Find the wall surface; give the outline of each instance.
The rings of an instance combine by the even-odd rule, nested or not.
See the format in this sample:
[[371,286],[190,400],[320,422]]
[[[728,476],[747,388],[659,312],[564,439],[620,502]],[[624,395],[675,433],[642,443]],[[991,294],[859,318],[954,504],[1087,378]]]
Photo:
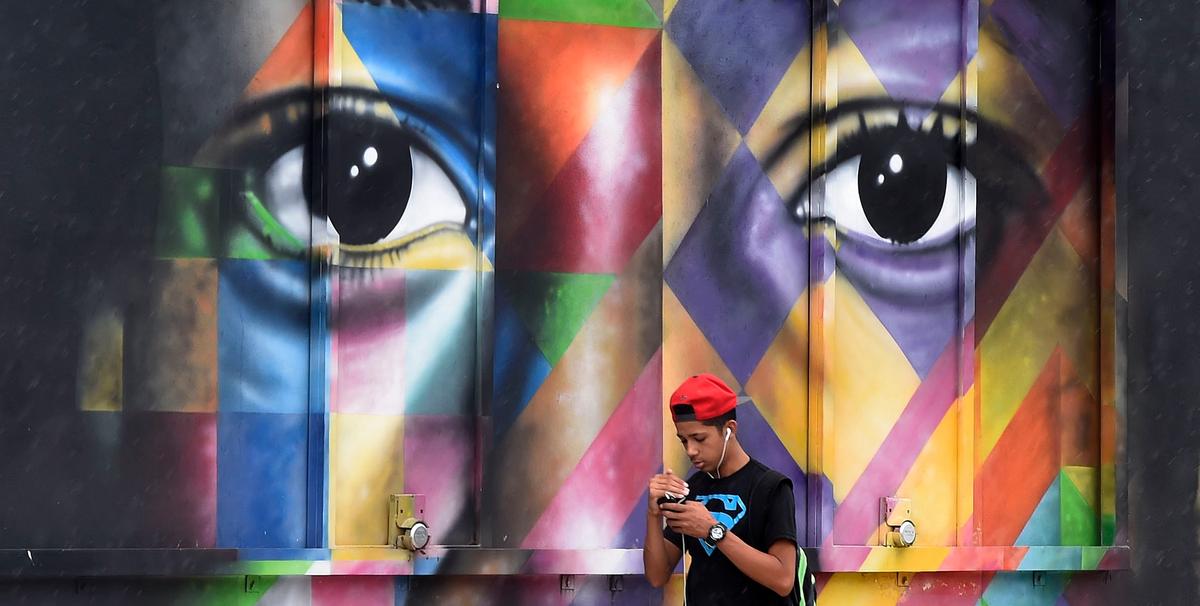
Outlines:
[[[49,2],[4,7],[3,129],[12,141],[0,151],[0,352],[0,571],[0,603],[503,604],[678,603],[682,577],[656,591],[640,577],[647,478],[662,468],[689,468],[662,404],[683,377],[713,371],[744,395],[737,433],[751,455],[793,478],[801,540],[817,570],[822,604],[1179,604],[1197,595],[1197,450],[1191,402],[1191,254],[1189,97],[1197,7],[1140,3],[925,0],[919,2],[768,0],[239,1]],[[418,557],[388,547],[388,495],[421,494],[436,546]],[[908,551],[880,546],[880,498],[911,498],[920,539]]]

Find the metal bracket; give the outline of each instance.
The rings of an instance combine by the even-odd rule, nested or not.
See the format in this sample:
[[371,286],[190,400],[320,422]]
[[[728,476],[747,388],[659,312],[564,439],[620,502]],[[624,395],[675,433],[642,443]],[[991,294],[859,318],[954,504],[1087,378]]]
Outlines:
[[913,522],[912,504],[911,499],[895,497],[885,497],[880,500],[879,545],[890,547],[909,547],[916,541],[916,528]]
[[1036,571],[1032,573],[1032,585],[1039,587],[1045,586],[1046,582],[1045,576],[1045,572],[1041,571]]
[[261,584],[260,586],[261,577],[257,575],[247,575],[244,579],[244,593],[257,594],[261,593]]
[[565,574],[560,576],[560,591],[575,591],[575,575]]
[[609,582],[610,592],[618,592],[623,591],[623,577],[619,575],[609,575]]
[[897,585],[901,587],[909,587],[911,582],[911,577],[910,573],[902,572],[897,573]]
[[391,494],[389,498],[388,543],[390,547],[397,548],[401,547],[401,528],[407,519],[423,520],[425,515],[424,508],[426,496],[418,494]]

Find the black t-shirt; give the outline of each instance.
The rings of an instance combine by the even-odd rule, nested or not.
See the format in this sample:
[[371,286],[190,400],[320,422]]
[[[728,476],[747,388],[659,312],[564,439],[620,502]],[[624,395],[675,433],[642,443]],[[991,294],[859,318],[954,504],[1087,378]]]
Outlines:
[[[690,493],[687,499],[705,503],[716,519],[742,540],[759,551],[766,552],[776,540],[784,539],[796,543],[794,496],[790,481],[752,458],[746,465],[728,477],[715,479],[700,471],[688,478]],[[735,567],[722,552],[706,539],[686,537],[687,554],[691,561],[686,581],[687,602],[690,606],[719,605],[790,605],[795,603],[792,596],[782,597],[751,579]],[[680,546],[680,536],[668,527],[663,530],[664,539]]]

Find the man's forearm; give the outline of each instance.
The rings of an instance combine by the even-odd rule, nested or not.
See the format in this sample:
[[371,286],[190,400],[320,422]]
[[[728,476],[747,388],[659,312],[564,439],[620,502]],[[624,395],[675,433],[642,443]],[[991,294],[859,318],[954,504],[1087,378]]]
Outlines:
[[775,555],[757,550],[732,533],[728,533],[717,545],[720,550],[737,569],[757,583],[766,587],[779,595],[785,595],[791,591],[796,573],[794,561],[790,566]]
[[647,531],[644,543],[643,554],[644,573],[647,579],[653,587],[662,587],[669,579],[672,565],[669,560],[666,540],[662,537],[661,519],[657,516],[647,515]]

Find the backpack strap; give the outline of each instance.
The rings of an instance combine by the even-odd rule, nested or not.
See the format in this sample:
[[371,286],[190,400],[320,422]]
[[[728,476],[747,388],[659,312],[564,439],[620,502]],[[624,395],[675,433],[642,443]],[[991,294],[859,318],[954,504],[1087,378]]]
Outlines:
[[[804,550],[799,546],[799,536],[796,540],[797,552],[796,556],[797,572],[792,593],[792,603],[801,606],[816,606],[815,583],[815,575],[809,570],[807,556]],[[785,484],[789,487],[794,487],[791,479],[784,475],[769,468],[759,479],[752,490],[751,497],[753,503],[761,503],[765,499],[770,497],[781,485]]]

